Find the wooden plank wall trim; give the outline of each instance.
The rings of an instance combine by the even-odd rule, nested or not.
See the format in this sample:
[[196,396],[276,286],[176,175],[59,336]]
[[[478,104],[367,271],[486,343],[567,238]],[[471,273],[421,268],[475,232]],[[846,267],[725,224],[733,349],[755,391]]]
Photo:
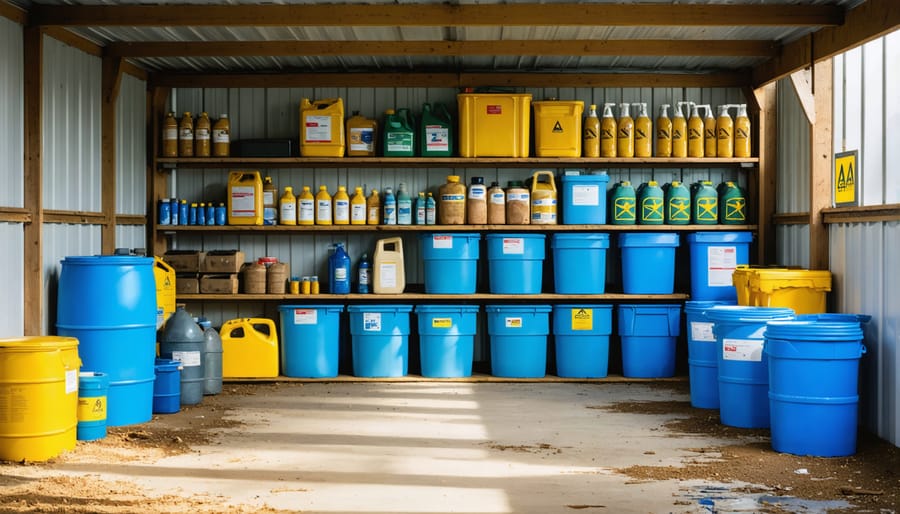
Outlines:
[[777,213],[772,216],[772,223],[775,225],[805,225],[809,223],[810,212],[800,212],[798,213]]
[[101,231],[101,253],[105,255],[113,255],[116,245],[115,237],[116,219],[116,119],[116,108],[121,82],[123,58],[119,57],[104,56],[102,60],[102,70],[101,85],[102,89],[101,110],[101,206],[106,222]]
[[31,223],[24,226],[24,281],[24,322],[23,333],[27,336],[42,335],[44,302],[42,240],[43,217],[42,198],[42,147],[43,77],[42,73],[43,51],[43,32],[39,27],[27,26],[24,30],[24,156],[24,203],[30,211]]
[[823,222],[827,224],[852,223],[879,222],[897,221],[900,220],[900,204],[887,204],[884,205],[830,208],[824,209],[822,211]]
[[29,209],[22,208],[0,207],[0,222],[19,223],[31,223],[32,219],[31,212]]
[[809,269],[824,270],[829,269],[829,236],[827,226],[823,221],[821,211],[832,204],[831,188],[832,184],[833,130],[832,126],[833,114],[833,88],[832,59],[815,63],[812,75],[812,82],[815,118],[815,123],[810,126],[810,174],[809,251]]
[[0,0],[0,16],[4,17],[23,26],[28,24],[27,12],[20,8],[11,4],[4,0]]
[[758,119],[757,133],[759,138],[759,175],[757,183],[758,191],[755,197],[758,199],[757,214],[758,233],[757,264],[767,264],[775,262],[775,233],[772,221],[776,208],[777,138],[777,103],[776,84],[772,83],[754,91],[754,96],[760,107]]

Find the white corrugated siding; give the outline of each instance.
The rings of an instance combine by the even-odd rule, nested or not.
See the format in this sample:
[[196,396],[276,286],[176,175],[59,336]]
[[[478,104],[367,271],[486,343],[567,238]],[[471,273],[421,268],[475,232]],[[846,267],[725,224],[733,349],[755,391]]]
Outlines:
[[42,249],[44,289],[43,334],[56,334],[56,319],[58,292],[58,281],[61,268],[60,262],[67,256],[82,256],[99,255],[101,251],[101,227],[97,225],[45,224],[42,235],[44,244]]
[[[146,215],[147,207],[146,82],[124,73],[117,103],[116,152],[116,214]],[[146,225],[130,226],[119,225],[116,229],[116,247],[127,248],[143,248],[147,246]]]
[[[900,444],[900,307],[900,243],[900,222],[838,224],[830,227],[830,268],[834,275],[834,305],[837,311],[870,314],[874,317],[866,328],[867,354],[863,356],[860,398],[862,420],[869,429],[895,444]],[[859,149],[861,204],[877,205],[900,202],[900,152],[896,134],[900,121],[900,98],[896,93],[896,82],[900,75],[897,64],[900,60],[900,31],[835,58],[834,72],[836,85],[834,139],[835,151]]]
[[[810,145],[810,126],[790,79],[783,79],[777,82],[777,127],[778,147],[777,158],[776,213],[796,213],[809,211]],[[809,265],[809,231],[806,225],[776,226],[776,264],[806,267]]]

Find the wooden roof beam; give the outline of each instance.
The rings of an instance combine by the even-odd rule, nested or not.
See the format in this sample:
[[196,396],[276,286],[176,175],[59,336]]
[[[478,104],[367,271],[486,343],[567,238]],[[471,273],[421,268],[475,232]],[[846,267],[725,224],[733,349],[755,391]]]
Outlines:
[[507,55],[521,56],[685,56],[774,57],[778,50],[772,41],[759,40],[571,40],[564,41],[500,40],[496,41],[214,41],[192,42],[133,42],[111,43],[105,48],[106,55],[120,57],[238,57],[261,56],[323,56],[346,55],[386,56],[418,55],[423,56]]
[[843,21],[843,8],[825,5],[784,5],[614,4],[545,4],[528,3],[524,4],[455,5],[445,4],[317,4],[295,5],[180,5],[174,10],[171,5],[124,5],[106,6],[34,5],[30,11],[31,24],[94,27],[107,26],[160,27],[207,26],[230,27],[341,26],[371,27],[376,26],[418,27],[427,26],[678,26],[817,26],[840,25]]
[[783,46],[777,56],[753,69],[753,83],[758,86],[775,81],[801,69],[805,68],[882,36],[900,27],[900,3],[896,0],[867,0],[866,2],[847,12],[844,23],[840,26],[824,28],[807,36]]

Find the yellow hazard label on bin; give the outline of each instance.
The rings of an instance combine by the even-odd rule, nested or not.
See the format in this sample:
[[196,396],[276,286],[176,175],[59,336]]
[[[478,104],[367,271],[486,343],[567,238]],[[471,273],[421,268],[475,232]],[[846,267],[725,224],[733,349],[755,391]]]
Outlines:
[[452,318],[432,318],[432,328],[452,328]]
[[576,308],[571,310],[571,324],[572,330],[593,330],[593,309]]
[[77,415],[77,419],[84,422],[105,420],[107,416],[107,400],[106,396],[100,396],[96,397],[82,397],[78,399]]

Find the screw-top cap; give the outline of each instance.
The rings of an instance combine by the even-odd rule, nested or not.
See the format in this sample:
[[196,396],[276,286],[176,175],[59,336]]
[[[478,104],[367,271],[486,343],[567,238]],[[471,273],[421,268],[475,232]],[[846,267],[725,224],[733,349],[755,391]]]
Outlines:
[[321,191],[325,191],[327,190],[327,186],[323,185],[320,185],[319,190]]
[[451,175],[447,176],[447,182],[458,183],[460,179],[460,178],[458,175]]
[[648,186],[653,187],[654,187],[658,186],[658,182],[654,180],[652,180],[648,182]]
[[631,185],[630,181],[624,180],[620,182],[621,187],[622,186],[629,186]]
[[498,181],[494,181],[491,183],[491,187],[501,187],[499,182]]
[[191,112],[189,111],[185,111],[183,114],[183,116],[187,117],[191,117]]
[[306,192],[310,191],[310,187],[308,186],[303,186],[302,191]]
[[508,181],[508,187],[511,188],[516,187],[520,188],[524,186],[521,180],[510,180],[512,181]]
[[393,115],[396,113],[394,109],[388,109],[383,113],[386,115]]
[[590,110],[596,110],[596,104],[590,104]]
[[471,184],[476,185],[483,185],[484,181],[483,177],[472,177],[471,180]]
[[293,191],[292,186],[285,186],[285,192],[291,192]]
[[681,184],[681,182],[677,181],[672,181],[671,184],[672,187],[679,187]]
[[346,191],[346,187],[342,185],[339,185],[338,188],[339,191]]

